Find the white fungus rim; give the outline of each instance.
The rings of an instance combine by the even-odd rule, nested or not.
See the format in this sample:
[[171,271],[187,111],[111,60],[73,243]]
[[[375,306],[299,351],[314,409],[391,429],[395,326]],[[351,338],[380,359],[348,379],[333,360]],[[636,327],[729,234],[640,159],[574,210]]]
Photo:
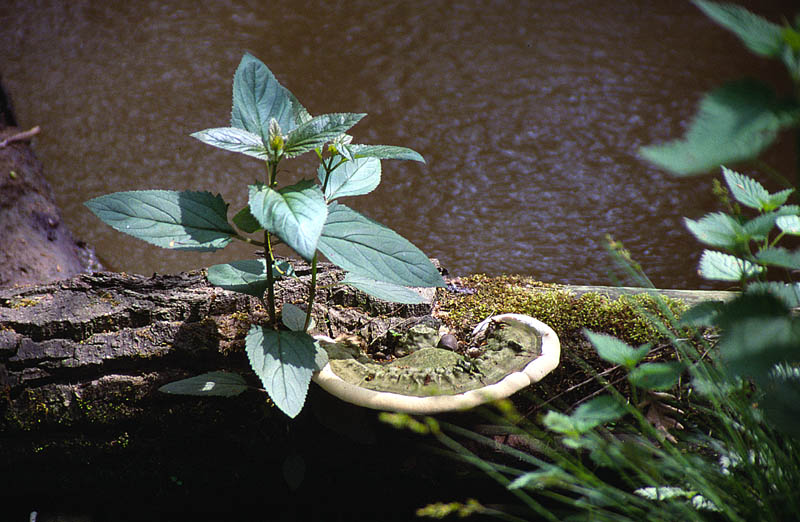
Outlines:
[[[538,320],[524,314],[500,314],[486,319],[475,327],[474,334],[486,328],[491,320],[500,321],[506,319],[514,319],[536,329],[542,336],[541,354],[522,370],[510,374],[494,384],[459,394],[421,397],[371,390],[348,383],[334,373],[329,363],[319,371],[314,373],[313,380],[326,391],[347,402],[372,409],[415,414],[430,414],[469,409],[488,402],[505,398],[530,385],[539,381],[558,366],[560,358],[560,343],[557,335],[550,327]],[[317,336],[317,339],[329,342],[335,342],[326,336]]]

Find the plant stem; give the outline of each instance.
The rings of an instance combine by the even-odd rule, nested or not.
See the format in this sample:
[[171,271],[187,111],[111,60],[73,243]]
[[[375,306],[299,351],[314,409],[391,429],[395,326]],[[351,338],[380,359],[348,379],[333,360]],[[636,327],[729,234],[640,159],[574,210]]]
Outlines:
[[274,278],[272,269],[274,264],[274,259],[272,251],[269,232],[265,230],[265,251],[267,278],[268,302],[269,316],[275,330],[277,330],[277,318],[275,306]]
[[316,288],[317,264],[317,260],[318,256],[316,252],[315,253],[312,260],[311,273],[311,285],[309,293],[306,318],[304,326],[304,331],[307,331],[309,327],[311,322],[313,303],[315,298]]

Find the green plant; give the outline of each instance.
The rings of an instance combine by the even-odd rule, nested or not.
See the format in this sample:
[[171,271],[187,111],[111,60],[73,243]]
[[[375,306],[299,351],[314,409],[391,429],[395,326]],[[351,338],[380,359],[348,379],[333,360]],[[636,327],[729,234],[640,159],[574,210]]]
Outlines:
[[[705,173],[722,165],[753,160],[775,140],[781,131],[800,126],[800,13],[795,18],[793,26],[786,23],[781,26],[752,13],[740,6],[716,3],[705,0],[693,0],[694,4],[713,20],[735,34],[749,50],[759,56],[781,61],[787,69],[794,91],[783,99],[768,85],[760,81],[748,79],[730,82],[708,93],[700,103],[699,109],[684,138],[665,144],[644,147],[639,151],[645,159],[677,175],[685,175]],[[774,175],[789,187],[789,182],[762,162],[758,162],[762,169]],[[796,150],[800,153],[800,134],[796,134]],[[796,176],[800,179],[800,154]]]
[[[249,54],[244,55],[236,71],[233,84],[233,107],[230,127],[206,129],[191,135],[209,145],[261,159],[266,164],[265,180],[248,186],[248,204],[228,220],[228,205],[220,196],[205,192],[150,190],[112,193],[85,202],[91,211],[115,229],[160,247],[183,250],[211,251],[223,248],[235,239],[255,245],[264,249],[264,258],[214,265],[207,270],[210,284],[260,298],[269,312],[269,325],[252,325],[246,338],[246,349],[251,365],[274,403],[291,418],[301,411],[313,371],[325,365],[328,356],[308,332],[313,326],[312,308],[316,295],[317,260],[320,253],[347,272],[341,283],[386,300],[404,303],[422,303],[422,297],[410,287],[444,286],[440,273],[423,253],[400,235],[339,202],[340,198],[368,194],[381,182],[380,159],[400,159],[424,162],[421,155],[405,147],[355,144],[346,132],[366,115],[353,113],[335,113],[312,117],[289,90],[281,85],[264,63]],[[295,276],[290,262],[277,260],[272,247],[282,242],[311,264],[312,269],[306,311],[287,302],[281,309],[283,328],[279,325],[275,295],[275,279]],[[239,375],[215,372],[164,386],[163,391],[199,395],[236,395],[248,387]],[[278,188],[280,162],[310,152],[315,153],[320,162],[316,177]],[[247,235],[260,234],[258,239]]]

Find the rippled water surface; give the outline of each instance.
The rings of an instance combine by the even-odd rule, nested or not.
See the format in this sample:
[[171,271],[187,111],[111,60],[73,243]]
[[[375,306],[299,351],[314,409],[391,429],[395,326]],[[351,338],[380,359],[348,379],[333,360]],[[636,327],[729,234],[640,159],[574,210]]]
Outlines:
[[[781,80],[781,67],[748,55],[733,37],[711,23],[690,3],[660,1],[400,2],[351,1],[278,3],[261,1],[195,2],[6,1],[0,11],[0,70],[22,126],[40,125],[44,131],[34,144],[71,229],[95,245],[101,257],[114,269],[144,273],[177,271],[250,256],[252,249],[241,245],[208,255],[161,250],[112,231],[81,205],[86,199],[113,191],[152,188],[220,191],[237,208],[246,202],[245,185],[264,175],[259,161],[214,149],[188,137],[194,130],[229,125],[231,77],[245,49],[260,57],[313,114],[350,111],[370,114],[352,131],[358,142],[406,145],[422,153],[428,164],[384,161],[382,185],[372,194],[347,203],[398,231],[457,274],[477,272],[529,274],[546,281],[582,284],[608,284],[609,261],[603,246],[606,233],[624,241],[658,286],[684,288],[704,285],[694,274],[701,249],[682,226],[682,216],[697,217],[715,207],[708,177],[678,181],[636,159],[638,146],[680,136],[704,90],[747,74]],[[793,10],[794,1],[753,2],[750,7],[776,21]],[[310,161],[283,164],[282,183],[314,175]],[[770,156],[775,164],[788,170],[794,162],[788,138]]]

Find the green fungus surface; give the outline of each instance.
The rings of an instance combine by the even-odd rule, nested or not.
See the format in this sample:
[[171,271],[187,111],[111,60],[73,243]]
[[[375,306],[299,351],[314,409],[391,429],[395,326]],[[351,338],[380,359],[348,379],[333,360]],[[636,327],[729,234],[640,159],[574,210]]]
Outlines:
[[375,362],[355,349],[342,344],[325,344],[332,371],[345,382],[371,390],[420,397],[439,395],[454,395],[481,388],[496,383],[512,373],[521,371],[541,354],[542,337],[537,330],[518,321],[506,320],[491,323],[485,334],[479,336],[474,345],[482,352],[478,357],[470,358],[450,350],[440,348],[424,347],[414,351],[410,354],[387,363]]

